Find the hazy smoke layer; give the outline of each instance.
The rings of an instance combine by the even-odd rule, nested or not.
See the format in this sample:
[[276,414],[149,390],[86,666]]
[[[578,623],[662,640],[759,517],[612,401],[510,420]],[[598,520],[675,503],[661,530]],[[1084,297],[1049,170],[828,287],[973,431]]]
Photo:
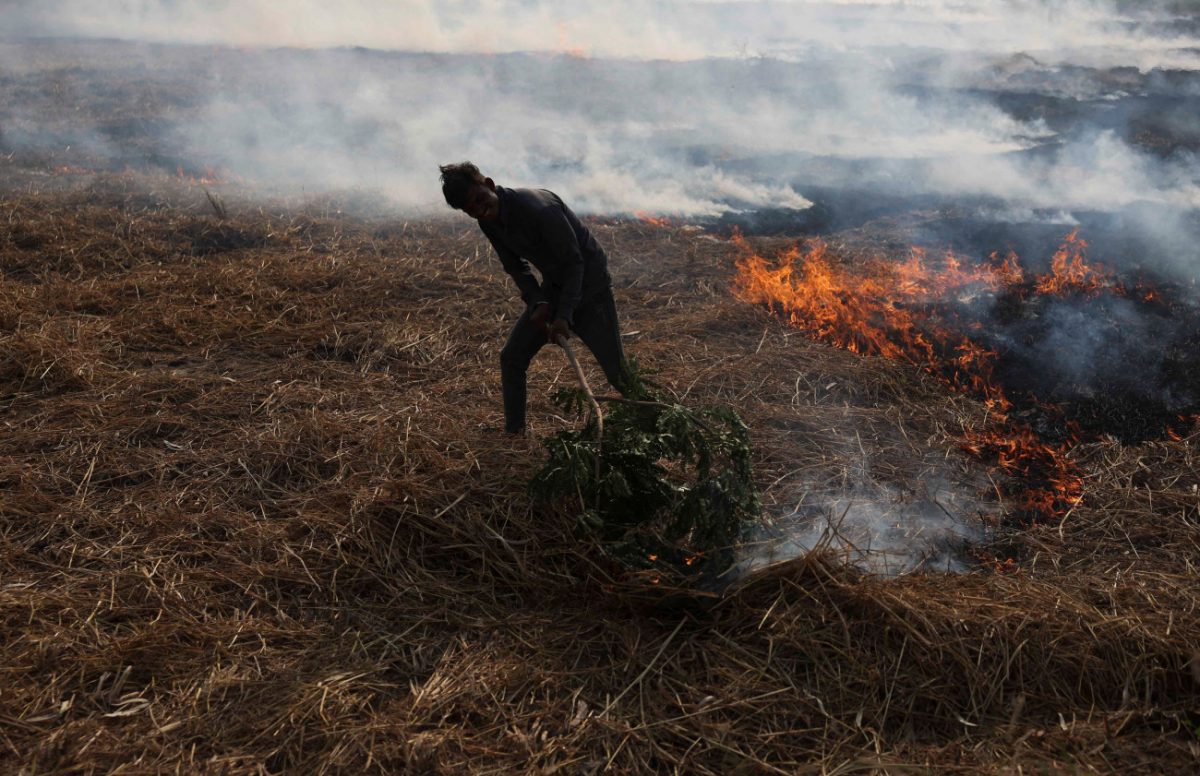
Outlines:
[[[932,196],[997,212],[1048,211],[1067,221],[1078,211],[1138,211],[1129,223],[1169,245],[1195,246],[1188,213],[1200,207],[1200,131],[1193,120],[1200,102],[1200,23],[1175,5],[1053,0],[1042,2],[656,2],[628,0],[606,3],[481,0],[458,2],[348,0],[343,3],[193,0],[53,1],[0,6],[0,27],[10,36],[112,37],[165,45],[69,44],[4,46],[0,61],[11,88],[0,110],[0,144],[11,150],[50,150],[70,164],[65,147],[122,164],[221,168],[250,182],[308,189],[370,187],[409,209],[441,207],[435,172],[437,163],[470,157],[503,184],[550,186],[587,212],[647,211],[697,217],[768,208],[802,210],[835,188],[898,196]],[[822,199],[822,217],[843,215]],[[1195,256],[1173,257],[1187,267]]]
[[603,4],[582,0],[345,0],[339,3],[309,0],[280,3],[267,0],[39,0],[10,7],[11,28],[42,34],[251,46],[363,46],[372,48],[467,53],[550,51],[640,59],[673,59],[770,54],[811,46],[837,50],[915,48],[990,54],[1025,51],[1044,59],[1094,65],[1122,64],[1194,68],[1199,61],[1193,32],[1168,24],[1177,14],[1172,3],[1124,3],[1078,0],[1015,2],[1008,0],[778,0],[762,2],[706,2],[683,0],[611,0]]

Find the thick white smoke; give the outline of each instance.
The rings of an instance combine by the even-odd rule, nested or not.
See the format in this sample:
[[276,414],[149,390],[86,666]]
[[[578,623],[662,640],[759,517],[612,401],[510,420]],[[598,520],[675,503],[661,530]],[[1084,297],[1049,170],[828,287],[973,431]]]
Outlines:
[[[48,1],[0,6],[0,27],[11,37],[46,35],[245,47],[251,50],[191,48],[191,60],[170,49],[142,48],[110,76],[122,80],[140,63],[145,80],[196,73],[199,92],[164,132],[193,166],[219,165],[249,180],[285,186],[376,188],[405,208],[437,205],[436,164],[470,157],[504,183],[553,187],[585,211],[712,215],[731,210],[806,207],[805,182],[991,197],[1038,208],[1115,208],[1147,201],[1184,209],[1197,206],[1197,177],[1191,165],[1154,159],[1109,132],[1070,136],[1054,155],[1020,155],[1056,135],[1037,114],[1015,118],[981,93],[990,88],[1019,88],[1021,78],[1102,98],[1116,95],[1110,83],[1083,72],[1066,77],[1057,65],[1196,66],[1197,28],[1145,10],[1137,20],[1108,3],[1079,0],[951,2],[706,2],[483,0],[464,2],[349,0],[343,3],[198,0]],[[82,123],[74,128],[78,146],[102,149],[122,142]],[[376,56],[347,46],[395,52],[450,52],[458,56]],[[19,115],[37,136],[38,118],[20,105],[10,105],[7,119]],[[28,68],[28,51],[18,46],[1,66]],[[777,162],[746,170],[739,161],[777,157]],[[824,170],[819,159],[865,163]]]

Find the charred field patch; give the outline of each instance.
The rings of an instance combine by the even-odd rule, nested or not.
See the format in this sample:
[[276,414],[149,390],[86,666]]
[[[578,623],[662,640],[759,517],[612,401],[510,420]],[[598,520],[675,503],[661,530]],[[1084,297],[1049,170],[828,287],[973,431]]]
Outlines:
[[[1082,497],[1060,520],[1016,531],[992,524],[969,573],[874,578],[818,552],[737,581],[720,597],[689,607],[626,581],[571,537],[569,511],[533,510],[524,487],[542,457],[537,444],[500,438],[497,352],[518,309],[499,267],[470,223],[349,216],[327,202],[257,204],[226,187],[227,219],[218,219],[199,186],[138,176],[102,175],[7,193],[0,203],[0,591],[6,690],[0,698],[0,757],[12,770],[103,772],[132,765],[146,770],[421,772],[558,769],[583,771],[792,772],[810,767],[977,772],[1069,768],[1185,772],[1199,756],[1196,554],[1200,531],[1196,426],[1146,441],[1097,436],[1070,450]],[[683,400],[734,405],[751,426],[768,512],[787,506],[796,486],[837,491],[869,459],[874,480],[902,490],[930,475],[985,484],[1001,513],[1022,508],[1003,479],[961,451],[962,433],[988,429],[989,408],[912,367],[815,343],[767,311],[733,298],[736,247],[690,227],[592,221],[611,256],[627,349]],[[562,358],[547,349],[531,371],[532,423],[541,437],[563,426],[547,395],[572,377]],[[752,238],[756,250],[772,250],[777,238]]]

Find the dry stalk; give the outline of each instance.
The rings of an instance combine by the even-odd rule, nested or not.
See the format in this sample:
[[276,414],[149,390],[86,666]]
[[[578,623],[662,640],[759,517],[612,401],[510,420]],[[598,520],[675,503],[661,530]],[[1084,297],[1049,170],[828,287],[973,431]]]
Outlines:
[[595,476],[598,481],[600,476],[601,457],[603,441],[603,414],[596,396],[591,389],[586,376],[567,337],[559,336],[555,343],[562,348],[575,374],[581,389],[588,400],[597,425],[597,430],[595,466]]

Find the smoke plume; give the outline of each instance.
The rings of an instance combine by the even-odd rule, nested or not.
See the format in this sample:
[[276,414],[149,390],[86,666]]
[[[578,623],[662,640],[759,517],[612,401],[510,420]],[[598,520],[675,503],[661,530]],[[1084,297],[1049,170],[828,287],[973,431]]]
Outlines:
[[0,14],[7,36],[0,67],[28,87],[55,78],[82,92],[101,92],[126,117],[160,98],[170,106],[134,127],[64,104],[84,94],[5,100],[1,139],[8,148],[67,147],[124,164],[173,163],[192,169],[220,168],[249,181],[281,187],[375,189],[406,210],[437,207],[436,164],[470,157],[501,183],[553,187],[583,211],[598,213],[650,212],[695,217],[761,209],[804,210],[820,186],[870,188],[876,192],[992,200],[985,205],[1116,212],[1151,205],[1156,222],[1187,223],[1180,215],[1199,206],[1194,124],[1185,107],[1200,98],[1197,22],[1171,8],[1064,0],[1041,2],[657,2],[622,0],[618,3],[354,1],[340,4],[146,0],[116,3],[53,0],[4,6]]

